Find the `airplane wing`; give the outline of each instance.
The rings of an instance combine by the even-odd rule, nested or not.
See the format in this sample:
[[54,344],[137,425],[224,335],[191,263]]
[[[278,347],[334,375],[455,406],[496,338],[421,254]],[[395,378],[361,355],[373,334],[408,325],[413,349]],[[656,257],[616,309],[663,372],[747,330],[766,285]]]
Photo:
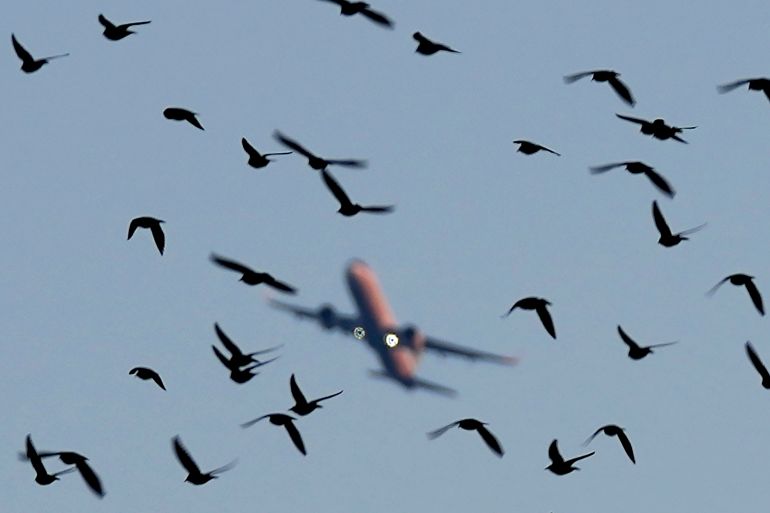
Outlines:
[[271,298],[267,298],[271,306],[293,313],[297,317],[303,319],[309,319],[317,321],[326,329],[336,328],[351,335],[356,327],[361,326],[361,322],[356,316],[350,315],[344,315],[336,313],[331,307],[327,305],[314,309],[289,304]]
[[475,349],[462,346],[439,340],[433,337],[426,336],[425,345],[425,349],[437,352],[443,355],[449,355],[463,357],[473,360],[478,360],[509,365],[513,365],[518,362],[518,358],[511,356],[502,355],[481,351]]

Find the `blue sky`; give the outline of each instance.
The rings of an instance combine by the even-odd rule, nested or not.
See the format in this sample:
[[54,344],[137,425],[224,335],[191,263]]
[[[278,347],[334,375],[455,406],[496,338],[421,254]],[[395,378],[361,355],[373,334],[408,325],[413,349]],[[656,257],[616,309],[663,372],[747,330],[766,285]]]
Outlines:
[[[10,2],[0,18],[0,32],[5,34],[2,141],[0,321],[4,329],[0,439],[3,512],[187,511],[412,511],[644,512],[661,510],[759,511],[767,502],[763,463],[770,455],[763,427],[770,423],[766,392],[743,351],[746,340],[770,363],[767,320],[756,313],[744,291],[728,286],[709,299],[704,292],[729,273],[751,273],[761,291],[770,291],[767,230],[770,105],[764,95],[742,89],[720,96],[715,85],[770,73],[763,66],[770,14],[761,2],[722,3],[620,2],[440,2],[381,0],[372,5],[395,20],[395,31],[385,30],[359,17],[341,17],[335,5],[313,0],[245,2],[85,2],[71,4]],[[410,392],[367,376],[379,363],[356,339],[322,331],[266,306],[263,289],[244,286],[207,260],[211,251],[270,272],[299,288],[295,303],[314,307],[326,301],[352,312],[342,273],[350,258],[363,258],[374,268],[398,318],[440,338],[522,358],[518,367],[506,368],[425,355],[418,375],[460,390],[457,400]],[[320,178],[296,155],[284,156],[260,172],[247,167],[241,136],[263,151],[283,151],[271,134],[277,128],[323,156],[368,159],[368,170],[331,169],[354,201],[397,205],[393,215],[342,217]],[[39,449],[70,449],[88,455],[108,494],[97,500],[74,474],[47,488],[36,485],[32,469],[15,458],[29,432]],[[245,386],[234,385],[211,352],[215,321],[245,349],[284,344],[280,358]],[[309,454],[299,455],[281,429],[264,423],[242,431],[240,422],[291,406],[288,381],[293,372],[308,396],[346,391],[298,424]],[[546,471],[548,443],[556,437],[564,455],[579,454],[584,438],[607,422],[625,426],[638,457],[632,466],[615,439],[597,438],[581,471],[560,478]],[[239,457],[239,466],[203,487],[190,486],[170,447],[177,433],[204,470]],[[673,201],[661,196],[645,179],[619,170],[593,177],[588,166],[639,159],[655,167],[678,191]],[[475,434],[456,430],[429,442],[424,433],[465,416],[487,421],[507,452],[501,460],[490,453]],[[630,109],[605,85],[584,80],[565,86],[561,76],[590,69],[617,69],[638,101]],[[645,137],[614,113],[699,127],[684,134],[690,145]],[[660,248],[649,208],[655,198],[675,231],[708,222],[705,229],[674,249]],[[549,298],[559,340],[551,340],[530,311],[499,318],[516,299],[532,295]],[[128,222],[143,214],[166,220],[167,253],[160,257],[145,231],[126,241]],[[33,75],[23,75],[9,39],[12,32],[36,57],[71,52]],[[631,361],[615,330],[619,323],[642,344],[680,340],[639,362]],[[102,37],[98,13],[118,22],[153,20],[127,39],[114,43]],[[463,53],[417,56],[411,34],[417,30]],[[160,112],[170,105],[195,110],[206,131],[166,120]],[[136,364],[157,368],[168,385],[165,393],[127,374]],[[531,139],[563,154],[525,156],[516,152],[512,139]]]

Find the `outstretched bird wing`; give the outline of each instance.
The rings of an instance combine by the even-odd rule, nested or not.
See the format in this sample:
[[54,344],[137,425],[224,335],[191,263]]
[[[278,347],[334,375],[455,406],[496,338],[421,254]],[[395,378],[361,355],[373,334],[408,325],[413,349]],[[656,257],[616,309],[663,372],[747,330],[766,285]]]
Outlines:
[[730,279],[730,276],[727,277],[721,280],[707,292],[707,295],[713,295],[720,286]]
[[427,433],[428,439],[434,439],[440,436],[450,429],[458,425],[460,421],[456,421],[438,429],[434,431]]
[[331,175],[326,170],[322,170],[321,172],[323,180],[327,187],[332,193],[341,205],[341,207],[352,207],[352,203],[347,195],[341,187]]
[[564,76],[563,78],[565,83],[569,84],[581,79],[587,76],[593,75],[595,71],[588,71],[586,72],[581,72],[570,75]]
[[296,382],[294,373],[290,378],[290,385],[291,393],[294,399],[297,404],[306,404],[307,400],[299,387]]
[[548,454],[553,463],[557,465],[564,463],[564,459],[559,452],[557,442],[555,438],[550,445],[548,450]]
[[257,158],[261,157],[260,153],[244,138],[241,139],[243,149],[245,150],[250,157],[255,157]]
[[315,399],[313,402],[319,402],[332,398],[341,394],[342,392],[343,394],[343,390],[342,390],[338,392],[330,395]]
[[660,175],[651,169],[647,169],[644,173],[653,184],[662,192],[672,198],[675,196],[675,192],[668,182]]
[[750,82],[752,79],[744,79],[738,80],[733,82],[717,86],[718,92],[724,94]]
[[491,432],[482,425],[477,428],[479,434],[485,442],[490,449],[501,457],[503,456],[504,452],[498,440],[493,436]]
[[173,437],[173,446],[176,456],[183,467],[191,474],[201,474],[200,469],[182,444],[179,436]]
[[591,174],[596,174],[606,172],[612,169],[626,165],[630,162],[616,162],[618,163],[613,163],[600,166],[596,166],[590,167]]
[[102,14],[100,14],[99,13],[98,20],[105,28],[106,29],[115,29],[116,27],[115,25]]
[[747,341],[745,346],[747,354],[752,364],[757,371],[763,379],[763,381],[770,380],[770,374],[765,366],[755,351],[751,343]]
[[367,168],[367,161],[363,160],[355,159],[336,159],[332,160],[327,160],[328,165],[338,165],[347,167],[358,168]]
[[367,7],[362,10],[361,14],[370,20],[376,23],[389,28],[393,28],[393,22],[384,15],[376,11],[372,10]]
[[585,446],[589,444],[596,436],[604,430],[604,426],[598,429],[589,437],[583,442],[583,446]]
[[274,137],[280,142],[291,149],[304,156],[308,158],[318,158],[307,150],[294,140],[287,137],[277,130],[274,133]]
[[570,465],[585,458],[592,456],[595,452],[596,451],[592,451],[592,452],[576,457],[570,459],[565,462],[565,463]]
[[136,218],[131,220],[129,227],[128,233],[127,240],[130,240],[139,226],[138,225],[138,218]]
[[618,95],[631,106],[635,106],[635,101],[632,96],[629,90],[625,84],[615,77],[613,77],[608,80],[609,84]]
[[33,444],[31,440],[31,436],[28,434],[26,438],[26,457],[30,462],[33,468],[37,474],[41,474],[45,475],[47,472],[42,462],[42,460],[35,449]]
[[365,206],[361,207],[361,211],[367,212],[378,213],[388,213],[394,211],[394,206],[390,205],[388,206]]
[[150,228],[154,241],[162,256],[164,251],[165,245],[165,236],[160,223],[156,222]]
[[217,357],[220,361],[227,369],[232,371],[233,369],[231,363],[231,361],[222,354],[217,347],[212,345],[212,349]]
[[218,323],[214,324],[215,331],[219,339],[228,351],[235,357],[242,357],[243,354],[239,347],[224,333],[218,325]]
[[547,305],[541,305],[536,308],[536,311],[544,327],[549,334],[552,338],[556,339],[556,334],[554,324],[551,316],[547,308]]
[[631,461],[635,464],[635,459],[632,447],[630,441],[622,429],[616,434],[623,448]]
[[652,211],[656,227],[662,237],[672,237],[672,233],[663,216],[658,206],[656,201],[653,201],[652,207]]
[[535,146],[536,146],[542,150],[549,152],[558,156],[560,156],[562,155],[548,148],[538,144],[535,144]]
[[271,275],[267,273],[265,273],[264,283],[269,286],[288,293],[295,294],[297,289],[283,282],[276,279]]
[[617,114],[616,115],[617,117],[621,119],[635,123],[642,125],[643,124],[648,124],[649,122],[645,120],[628,116]]
[[76,465],[77,469],[86,483],[93,492],[101,498],[105,495],[101,482],[99,478],[87,462],[81,459]]
[[242,273],[253,273],[254,271],[248,267],[237,262],[218,256],[214,254],[211,254],[210,259],[213,262],[219,265],[228,269]]
[[123,28],[129,28],[133,26],[135,26],[147,24],[151,23],[151,20],[147,20],[149,21],[131,22],[122,24],[118,27]]
[[32,62],[35,60],[32,56],[16,39],[14,34],[12,34],[12,43],[15,51],[17,55],[24,63],[28,62]]
[[153,380],[158,386],[164,390],[166,390],[166,389],[162,380],[159,374],[158,373],[153,371],[153,372],[151,376]]
[[640,346],[629,336],[623,330],[619,324],[617,330],[621,338],[628,347],[632,349],[640,349]]
[[302,438],[293,421],[289,420],[284,424],[284,426],[296,448],[304,455],[306,455],[306,450]]
[[242,424],[241,425],[242,428],[247,428],[262,420],[271,416],[271,414],[267,414],[249,421]]
[[754,305],[761,315],[764,315],[764,310],[762,298],[758,289],[754,283],[749,279],[745,284],[746,289]]

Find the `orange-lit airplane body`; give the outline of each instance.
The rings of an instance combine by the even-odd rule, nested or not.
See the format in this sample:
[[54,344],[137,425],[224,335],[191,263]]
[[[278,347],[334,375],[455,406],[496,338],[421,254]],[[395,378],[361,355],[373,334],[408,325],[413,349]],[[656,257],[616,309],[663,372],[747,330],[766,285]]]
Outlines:
[[455,393],[453,389],[416,377],[416,371],[419,359],[424,350],[434,351],[446,355],[451,355],[509,365],[516,363],[517,359],[513,357],[494,354],[456,345],[426,336],[412,326],[399,326],[378,283],[375,273],[363,261],[355,260],[347,267],[346,277],[349,289],[358,308],[359,316],[343,315],[337,314],[330,305],[324,305],[315,310],[291,305],[271,299],[272,305],[292,312],[300,318],[308,318],[316,320],[326,329],[338,329],[367,342],[370,348],[376,352],[383,366],[382,371],[372,371],[376,375],[393,379],[409,389],[420,388],[451,395]]

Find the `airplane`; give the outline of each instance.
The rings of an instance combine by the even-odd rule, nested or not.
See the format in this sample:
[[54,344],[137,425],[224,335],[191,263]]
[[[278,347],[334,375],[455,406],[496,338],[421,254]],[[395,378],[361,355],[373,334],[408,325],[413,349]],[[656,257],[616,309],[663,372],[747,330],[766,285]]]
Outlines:
[[291,312],[299,318],[315,320],[326,330],[336,329],[365,342],[377,354],[383,369],[370,371],[372,375],[393,380],[410,390],[419,388],[446,395],[456,395],[454,389],[417,377],[416,372],[419,360],[424,350],[432,351],[441,354],[513,366],[519,360],[515,357],[495,354],[457,345],[425,335],[412,325],[399,326],[384,295],[373,270],[362,260],[354,260],[348,265],[345,275],[349,290],[358,310],[358,315],[346,315],[337,313],[331,305],[325,304],[316,309],[293,305],[269,298],[271,306]]

